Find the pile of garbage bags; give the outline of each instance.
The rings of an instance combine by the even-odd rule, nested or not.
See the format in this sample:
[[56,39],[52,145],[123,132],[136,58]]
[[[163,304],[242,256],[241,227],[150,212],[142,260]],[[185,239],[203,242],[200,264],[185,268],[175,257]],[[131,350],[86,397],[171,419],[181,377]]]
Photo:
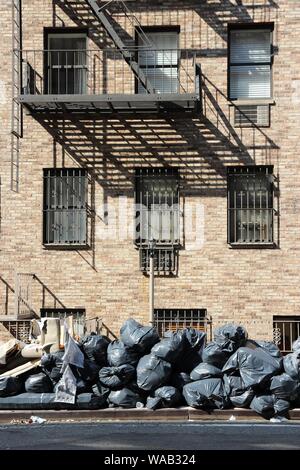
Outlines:
[[159,409],[186,406],[207,410],[234,408],[249,408],[267,418],[278,417],[287,417],[290,409],[300,405],[300,337],[293,345],[293,352],[283,357],[276,345],[270,342],[249,340],[245,327],[227,324],[214,330],[214,341],[206,344],[206,334],[191,327],[168,333],[161,340],[154,327],[142,325],[133,319],[128,319],[120,329],[120,339],[111,342],[106,336],[91,334],[77,342],[70,337],[64,350],[43,355],[38,368],[14,377],[0,375],[0,409],[39,407],[51,409],[73,408],[96,409],[110,407]]

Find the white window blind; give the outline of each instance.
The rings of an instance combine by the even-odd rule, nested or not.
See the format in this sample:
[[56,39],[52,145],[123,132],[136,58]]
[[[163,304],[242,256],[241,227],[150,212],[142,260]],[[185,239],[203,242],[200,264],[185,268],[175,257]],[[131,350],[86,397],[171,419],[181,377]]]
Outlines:
[[[162,31],[158,32],[150,32],[146,34],[151,44],[151,49],[145,47],[144,49],[141,48],[139,52],[139,64],[142,69],[157,93],[176,93],[178,90],[178,32],[167,32]],[[145,93],[144,87],[139,83],[138,93]],[[143,42],[140,41],[139,46],[143,46]]]
[[233,30],[230,34],[230,99],[236,99],[271,98],[272,91],[271,88],[271,30]]

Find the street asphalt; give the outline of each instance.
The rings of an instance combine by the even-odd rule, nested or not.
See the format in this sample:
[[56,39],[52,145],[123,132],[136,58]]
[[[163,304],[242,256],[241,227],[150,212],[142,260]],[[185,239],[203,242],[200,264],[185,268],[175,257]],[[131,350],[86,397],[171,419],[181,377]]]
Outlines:
[[230,450],[237,449],[244,450],[283,449],[287,450],[300,449],[300,424],[284,423],[277,424],[265,423],[218,423],[214,422],[198,423],[165,423],[71,423],[47,424],[39,425],[35,424],[5,425],[0,425],[0,449],[20,450],[24,449],[41,450],[122,450],[126,451],[137,450]]

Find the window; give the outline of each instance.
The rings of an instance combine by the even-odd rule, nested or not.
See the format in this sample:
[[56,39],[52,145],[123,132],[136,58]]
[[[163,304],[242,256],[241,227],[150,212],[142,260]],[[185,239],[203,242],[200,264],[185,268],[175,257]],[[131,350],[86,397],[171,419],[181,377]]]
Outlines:
[[44,233],[43,240],[45,245],[87,245],[87,177],[86,170],[82,169],[44,169]]
[[248,167],[228,167],[228,235],[229,243],[234,244],[273,244],[273,166],[250,166]]
[[136,171],[136,196],[135,200],[136,206],[136,243],[146,246],[151,239],[155,239],[158,245],[175,245],[179,244],[179,177],[177,169],[153,169],[149,168]]
[[[172,247],[170,248],[160,247],[154,250],[154,271],[163,275],[176,274],[178,270],[178,249]],[[148,273],[150,269],[150,250],[146,248],[140,250],[140,270],[144,273]]]
[[[164,30],[152,32],[146,30],[146,34],[151,46],[145,44],[140,37],[138,43],[139,48],[138,59],[139,65],[155,90],[156,93],[178,93],[178,67],[179,63],[178,48],[179,36],[178,31],[166,31]],[[138,93],[145,93],[146,91],[140,82],[138,85]]]
[[273,316],[273,341],[279,348],[284,355],[292,351],[292,343],[300,337],[300,316]]
[[207,335],[209,340],[211,340],[211,320],[207,318],[207,309],[177,309],[154,309],[154,325],[158,331],[159,335],[163,337],[166,331],[174,331],[185,328],[190,327],[194,328],[197,330],[204,331]]
[[46,58],[47,69],[46,80],[46,89],[48,94],[82,94],[86,93],[87,65],[87,35],[83,33],[49,33],[47,38],[48,40]]
[[272,31],[271,27],[262,28],[260,27],[256,29],[252,28],[234,29],[229,29],[229,96],[231,100],[268,99],[272,97],[271,80],[272,50]]

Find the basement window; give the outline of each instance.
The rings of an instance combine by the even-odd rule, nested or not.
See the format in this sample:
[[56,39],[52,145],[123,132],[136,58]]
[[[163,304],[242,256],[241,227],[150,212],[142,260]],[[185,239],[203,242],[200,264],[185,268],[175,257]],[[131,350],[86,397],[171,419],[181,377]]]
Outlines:
[[44,169],[44,187],[43,222],[43,243],[48,246],[87,246],[87,183],[88,185],[87,173],[85,169],[64,168],[62,169]]
[[158,331],[160,338],[164,336],[165,332],[170,331],[177,331],[177,330],[189,327],[195,328],[196,330],[203,331],[208,334],[208,339],[210,339],[210,335],[209,333],[211,324],[211,320],[207,318],[207,309],[180,309],[173,308],[169,309],[154,309],[154,325]]
[[240,167],[228,167],[228,242],[233,245],[273,245],[273,224],[274,220],[273,197],[273,166],[240,166]]
[[300,316],[273,316],[273,341],[279,348],[283,354],[287,354],[292,352],[292,343],[300,337]]

